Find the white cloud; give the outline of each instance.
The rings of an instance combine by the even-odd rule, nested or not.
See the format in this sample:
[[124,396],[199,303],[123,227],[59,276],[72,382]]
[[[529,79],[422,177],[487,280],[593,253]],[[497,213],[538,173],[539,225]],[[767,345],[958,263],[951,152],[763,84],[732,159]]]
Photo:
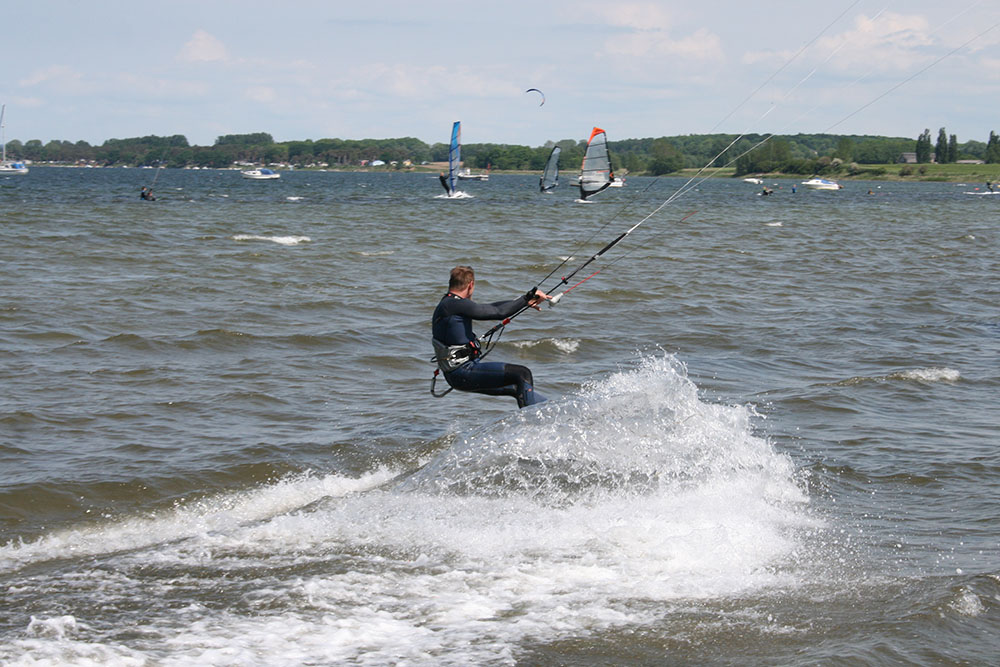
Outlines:
[[1000,80],[1000,59],[996,58],[983,58],[980,63],[981,70],[989,79],[996,80]]
[[611,55],[635,58],[659,58],[668,57],[688,60],[711,61],[721,60],[723,53],[721,39],[706,29],[702,28],[687,36],[675,39],[662,30],[644,30],[627,36],[614,38],[606,43],[605,52]]
[[606,21],[612,25],[638,30],[667,31],[671,25],[670,17],[658,3],[621,3],[610,6],[599,5],[592,8],[601,13]]
[[151,98],[161,98],[165,99],[199,97],[206,95],[209,91],[209,86],[202,82],[195,82],[140,76],[133,73],[121,73],[102,86],[108,91],[116,93],[123,93],[127,91]]
[[595,5],[592,9],[608,25],[619,28],[612,37],[605,40],[602,55],[613,58],[632,66],[658,70],[656,59],[668,58],[706,62],[722,61],[723,57],[722,40],[707,28],[698,28],[688,34],[679,34],[671,15],[658,3],[633,2],[613,5]]
[[[913,70],[915,65],[923,64],[932,56],[923,49],[935,45],[930,24],[926,17],[918,15],[906,15],[890,12],[885,12],[874,17],[860,15],[855,18],[850,29],[828,37],[821,37],[803,57],[831,71],[841,71],[856,74],[875,71],[886,72],[901,72]],[[777,66],[788,61],[796,52],[789,50],[777,51],[746,51],[741,59],[744,64],[769,64]]]
[[19,108],[34,108],[41,107],[44,103],[42,99],[35,97],[27,97],[15,96],[12,100],[12,106]]
[[484,74],[482,68],[458,67],[448,67],[440,65],[422,66],[417,65],[373,63],[355,70],[350,80],[334,83],[334,93],[347,92],[353,95],[359,90],[367,90],[378,97],[396,97],[408,99],[439,99],[443,96],[484,97],[517,95],[521,92],[521,88],[501,79]]
[[48,83],[67,86],[73,86],[82,80],[82,75],[76,71],[67,66],[61,65],[53,65],[43,69],[36,70],[26,77],[18,81],[19,85],[28,87]]
[[818,40],[817,47],[820,53],[838,51],[830,63],[831,68],[853,70],[862,66],[883,71],[905,71],[913,69],[914,64],[926,60],[930,54],[921,53],[921,48],[934,45],[929,22],[925,17],[916,15],[905,15],[887,12],[876,18],[860,16],[855,19],[853,28],[838,35]]
[[183,45],[177,56],[179,60],[192,63],[225,61],[229,58],[227,49],[221,41],[204,30],[198,29],[190,40]]
[[255,102],[265,103],[274,101],[277,97],[275,90],[273,88],[266,86],[254,86],[244,90],[244,96],[248,99]]

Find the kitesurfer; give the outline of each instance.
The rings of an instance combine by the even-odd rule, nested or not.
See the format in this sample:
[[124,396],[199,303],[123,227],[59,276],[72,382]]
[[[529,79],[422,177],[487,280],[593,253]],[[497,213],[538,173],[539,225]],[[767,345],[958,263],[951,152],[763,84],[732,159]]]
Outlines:
[[457,266],[451,271],[448,290],[435,309],[432,319],[432,342],[437,363],[449,385],[454,389],[497,396],[514,396],[519,408],[543,402],[545,398],[534,390],[531,371],[525,366],[500,362],[487,362],[482,360],[478,340],[472,329],[472,320],[503,320],[529,306],[538,309],[538,304],[551,297],[535,288],[516,299],[480,305],[471,299],[475,286],[475,275],[470,266]]
[[989,192],[994,192],[993,186],[991,182],[990,181],[986,181],[985,185]]
[[143,185],[140,194],[140,198],[144,200],[151,201],[155,201],[152,190]]

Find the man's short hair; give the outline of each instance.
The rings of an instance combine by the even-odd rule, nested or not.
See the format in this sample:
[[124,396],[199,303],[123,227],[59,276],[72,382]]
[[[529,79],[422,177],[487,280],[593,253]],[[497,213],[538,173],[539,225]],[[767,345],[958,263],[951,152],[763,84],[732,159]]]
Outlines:
[[474,279],[474,272],[472,267],[460,265],[452,269],[449,282],[449,290],[461,290],[468,286]]

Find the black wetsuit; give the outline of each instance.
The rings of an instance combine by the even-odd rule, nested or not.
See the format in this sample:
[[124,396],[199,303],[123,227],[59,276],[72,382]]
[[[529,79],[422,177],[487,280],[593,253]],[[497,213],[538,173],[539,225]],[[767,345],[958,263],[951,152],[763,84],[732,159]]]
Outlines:
[[[545,398],[534,391],[531,371],[524,366],[499,362],[486,362],[479,359],[477,350],[470,360],[458,367],[444,373],[447,382],[455,389],[485,394],[515,397],[520,408],[542,402]],[[472,329],[472,320],[501,320],[517,312],[528,304],[526,295],[510,301],[497,302],[490,304],[479,304],[469,299],[459,297],[450,292],[441,299],[435,310],[432,319],[432,336],[442,346],[460,346],[476,341],[476,336]]]
[[450,186],[448,178],[444,174],[439,174],[439,179],[443,187],[448,195],[452,194],[452,190]]

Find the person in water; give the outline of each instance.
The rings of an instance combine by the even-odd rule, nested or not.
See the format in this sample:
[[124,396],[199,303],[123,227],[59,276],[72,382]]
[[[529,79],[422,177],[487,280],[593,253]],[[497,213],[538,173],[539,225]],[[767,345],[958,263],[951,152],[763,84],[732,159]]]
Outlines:
[[143,186],[140,193],[140,198],[144,200],[151,201],[155,201],[155,197],[153,195],[153,191],[145,186]]
[[497,396],[514,396],[520,409],[547,400],[534,390],[532,373],[527,367],[515,364],[483,361],[477,338],[472,329],[472,320],[502,320],[529,306],[538,309],[538,304],[551,297],[536,288],[513,300],[482,304],[476,303],[471,299],[475,286],[474,270],[468,266],[457,266],[451,271],[448,290],[435,309],[432,319],[432,341],[438,365],[450,387],[458,390]]

